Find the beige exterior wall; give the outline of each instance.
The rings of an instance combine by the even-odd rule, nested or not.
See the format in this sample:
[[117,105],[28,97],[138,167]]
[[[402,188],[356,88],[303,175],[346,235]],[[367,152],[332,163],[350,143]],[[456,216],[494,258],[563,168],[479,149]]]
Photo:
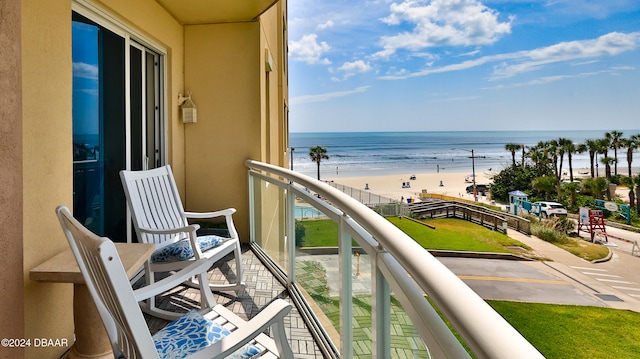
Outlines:
[[[251,22],[185,26],[185,91],[192,91],[192,99],[197,107],[198,123],[185,125],[186,151],[186,190],[185,209],[195,211],[209,211],[231,207],[238,209],[234,220],[242,241],[247,242],[249,238],[249,219],[247,170],[243,163],[245,159],[255,159],[286,167],[288,158],[285,154],[284,142],[289,135],[282,124],[283,110],[282,99],[287,95],[282,93],[281,79],[282,47],[283,40],[282,31],[278,31],[278,21],[283,15],[281,6],[277,4],[261,16],[260,20]],[[267,71],[266,62],[271,53],[271,71]]]
[[[23,184],[23,234],[24,308],[25,338],[61,338],[73,339],[72,305],[72,284],[39,283],[29,280],[29,270],[68,247],[54,213],[56,206],[60,204],[72,205],[72,159],[71,155],[72,141],[72,118],[71,5],[70,0],[57,0],[49,1],[27,0],[22,2],[22,42]],[[38,348],[32,347],[26,350],[26,358],[52,357],[61,355],[67,348]]]
[[[0,49],[0,128],[2,136],[0,177],[4,184],[0,190],[3,232],[0,236],[0,244],[9,257],[3,261],[0,297],[5,305],[0,314],[3,337],[45,338],[73,340],[72,285],[29,281],[29,270],[69,247],[53,211],[58,204],[73,205],[72,152],[72,85],[71,32],[72,0],[2,0],[0,4]],[[270,9],[258,20],[249,22],[192,26],[183,26],[153,0],[103,0],[94,4],[134,31],[162,47],[166,53],[167,160],[172,166],[187,209],[210,210],[232,206],[237,208],[236,224],[244,241],[248,240],[248,204],[245,159],[252,158],[286,166],[286,132],[282,123],[286,95],[283,91],[283,40],[281,28],[284,5],[280,3]],[[32,348],[25,350],[0,348],[0,358],[58,358],[67,348]],[[198,109],[198,123],[185,125],[178,114],[177,96],[191,90]],[[266,48],[271,52],[274,65],[268,80],[265,68]]]
[[[23,319],[24,307],[22,251],[23,247],[22,162],[22,130],[21,57],[21,21],[20,0],[2,0],[0,5],[0,73],[0,123],[0,202],[0,245],[2,256],[0,263],[0,320],[0,338],[23,338],[25,334]],[[17,350],[0,348],[0,358],[20,357],[22,353]]]

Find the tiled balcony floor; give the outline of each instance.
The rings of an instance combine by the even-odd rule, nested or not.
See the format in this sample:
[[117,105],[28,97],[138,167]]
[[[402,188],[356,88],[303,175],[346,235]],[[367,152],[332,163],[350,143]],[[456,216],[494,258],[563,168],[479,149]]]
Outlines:
[[[219,304],[223,305],[245,320],[251,318],[275,298],[282,298],[291,303],[290,299],[286,290],[253,253],[246,245],[243,249],[242,260],[244,272],[243,279],[246,284],[246,288],[238,293],[232,292],[214,292],[214,296]],[[285,326],[288,338],[295,358],[306,359],[320,359],[324,358],[316,343],[295,306],[293,306],[291,312],[285,319]],[[167,293],[158,299],[158,307],[169,310],[183,312],[199,306],[199,291],[182,285]],[[235,263],[232,256],[228,256],[210,271],[210,283],[227,283],[228,279],[235,280]],[[155,333],[169,322],[144,314],[151,332]]]

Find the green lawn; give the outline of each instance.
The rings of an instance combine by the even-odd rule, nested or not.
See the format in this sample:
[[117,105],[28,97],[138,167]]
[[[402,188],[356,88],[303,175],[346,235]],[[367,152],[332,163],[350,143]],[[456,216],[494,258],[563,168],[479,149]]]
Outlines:
[[[338,224],[329,219],[321,219],[319,220],[307,220],[301,221],[305,228],[305,235],[303,241],[303,247],[322,247],[326,246],[333,247],[338,247]],[[354,240],[352,245],[356,246],[357,244]]]
[[518,246],[526,249],[530,249],[526,245],[503,234],[465,220],[451,218],[447,219],[436,219],[422,220],[422,222],[429,224],[436,229],[432,229],[409,219],[401,219],[397,217],[388,217],[387,219],[425,248],[430,249],[504,253],[515,251],[507,247]]
[[640,320],[640,314],[634,312],[607,308],[529,303],[521,303],[501,301],[486,301],[514,327],[548,359],[555,358],[559,359],[570,358],[608,358],[625,359],[640,358],[640,328],[637,324]]
[[[390,222],[394,224],[424,247],[428,249],[476,251],[483,252],[512,252],[507,246],[518,246],[528,249],[525,245],[505,235],[467,221],[456,219],[443,219],[424,221],[436,226],[435,230],[407,219],[399,219],[395,217],[386,217]],[[331,220],[307,220],[302,222],[305,228],[305,234],[303,242],[303,247],[338,246],[338,225]]]

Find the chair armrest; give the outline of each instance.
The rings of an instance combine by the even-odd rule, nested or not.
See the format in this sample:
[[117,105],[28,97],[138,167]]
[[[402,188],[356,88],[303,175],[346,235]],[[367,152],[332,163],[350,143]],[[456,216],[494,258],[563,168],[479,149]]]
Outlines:
[[236,212],[236,208],[229,208],[227,209],[214,212],[204,212],[200,213],[192,212],[184,212],[185,216],[188,218],[204,219],[224,216],[227,228],[229,232],[231,238],[238,239],[238,234],[233,221],[232,215]]
[[193,262],[193,263],[172,275],[161,280],[144,287],[134,290],[135,297],[138,302],[152,297],[158,294],[163,293],[179,285],[192,277],[202,273],[206,273],[213,263],[206,259],[200,259]]
[[228,216],[233,214],[237,211],[236,210],[235,208],[228,208],[228,209],[212,212],[184,212],[184,215],[188,218],[204,219],[224,216]]
[[183,227],[168,229],[156,229],[139,227],[139,230],[144,233],[155,234],[166,234],[187,233],[194,232],[201,227],[197,224],[192,224],[187,226]]
[[[249,321],[245,322],[230,334],[214,344],[186,358],[191,359],[205,359],[221,357],[226,357],[244,345],[250,342],[258,335],[277,322],[283,322],[284,317],[291,311],[291,305],[282,299],[276,299],[253,318]],[[227,309],[218,305],[212,310],[217,311],[229,312]],[[224,318],[226,315],[221,314]]]

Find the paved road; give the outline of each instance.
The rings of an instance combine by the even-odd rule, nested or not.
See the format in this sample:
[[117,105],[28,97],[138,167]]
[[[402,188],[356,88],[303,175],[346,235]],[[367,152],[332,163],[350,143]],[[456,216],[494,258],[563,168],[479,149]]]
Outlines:
[[[611,253],[609,260],[593,264],[536,237],[509,230],[508,235],[528,245],[541,257],[549,259],[544,261],[521,261],[492,259],[441,257],[437,258],[483,298],[516,301],[597,306],[632,310],[640,313],[640,250],[637,246],[640,241],[640,233],[631,232],[607,226],[608,243]],[[585,233],[581,233],[586,238],[590,237]]]
[[543,262],[469,258],[442,257],[438,259],[483,298],[489,299],[544,303],[606,306],[602,301],[582,290],[568,279],[547,266]]

